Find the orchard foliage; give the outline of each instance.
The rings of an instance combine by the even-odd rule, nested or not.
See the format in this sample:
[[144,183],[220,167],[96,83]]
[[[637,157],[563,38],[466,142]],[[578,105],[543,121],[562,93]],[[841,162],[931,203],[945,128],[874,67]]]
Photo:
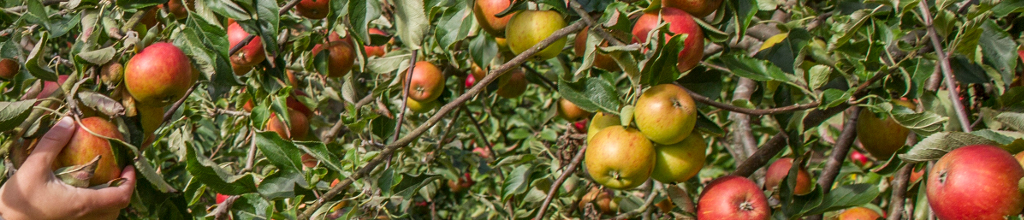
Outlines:
[[[5,160],[3,180],[13,173],[33,143],[62,116],[109,118],[123,135],[107,141],[118,165],[134,164],[140,177],[130,206],[122,211],[123,219],[306,219],[433,218],[437,219],[694,218],[700,201],[714,201],[743,192],[704,193],[708,183],[722,176],[745,185],[752,180],[767,199],[768,216],[774,219],[833,216],[848,208],[861,207],[897,218],[926,218],[930,212],[925,181],[910,177],[914,167],[924,169],[948,152],[966,145],[995,145],[1012,154],[1024,151],[1024,67],[1021,63],[1024,2],[1017,0],[948,1],[762,0],[687,1],[647,0],[536,0],[478,6],[478,0],[346,0],[316,1],[284,0],[4,0],[0,14],[0,139]],[[681,135],[701,135],[706,149],[695,176],[678,182],[662,182],[647,178],[616,186],[601,186],[586,169],[599,162],[581,163],[593,127],[636,126],[658,115],[633,116],[643,110],[638,101],[647,89],[660,85],[684,88],[695,104]],[[191,72],[191,83],[178,76],[170,95],[156,91],[158,100],[142,102],[128,81],[151,79],[122,73],[147,47],[164,43],[177,47],[188,59],[162,71]],[[791,160],[788,175],[765,190],[765,173],[771,161]],[[530,18],[523,10],[548,10],[543,16],[563,19],[562,24],[513,24]],[[702,18],[665,6],[683,7],[694,2],[702,6],[690,9]],[[895,142],[889,150],[870,150],[880,142]],[[600,125],[587,125],[589,114],[600,118]],[[857,118],[871,118],[874,127],[859,123]],[[170,54],[143,62],[174,59]],[[907,134],[907,138],[886,136],[890,132]],[[791,174],[810,173],[810,181]]]

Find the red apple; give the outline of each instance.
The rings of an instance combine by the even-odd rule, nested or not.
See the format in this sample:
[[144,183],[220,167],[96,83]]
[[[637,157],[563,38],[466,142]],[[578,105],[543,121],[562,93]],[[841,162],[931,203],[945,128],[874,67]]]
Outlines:
[[[770,191],[775,191],[780,184],[788,175],[795,159],[791,158],[782,158],[777,160],[769,166],[765,176],[765,188]],[[793,190],[794,194],[799,195],[804,195],[810,193],[813,186],[810,174],[802,166],[798,169],[795,187]]]
[[[520,11],[511,17],[506,28],[507,42],[510,49],[513,53],[517,55],[531,48],[550,36],[556,31],[565,27],[566,23],[560,13],[552,10],[527,10],[525,11]],[[561,38],[530,57],[532,60],[545,60],[550,59],[560,54],[566,42],[566,38]]]
[[94,175],[89,181],[89,186],[94,186],[104,184],[121,176],[122,167],[116,163],[112,149],[107,139],[93,135],[90,131],[99,135],[124,141],[123,136],[116,125],[105,119],[100,117],[88,117],[80,120],[81,124],[74,133],[68,143],[60,153],[56,156],[52,169],[56,169],[64,167],[87,164],[93,160],[96,156],[100,156]]
[[868,208],[862,207],[855,207],[846,210],[839,214],[836,220],[875,220],[883,217],[879,213],[874,210]]
[[325,18],[330,10],[330,0],[301,0],[295,7],[298,14],[309,19],[313,19],[316,20]]
[[752,181],[743,177],[730,175],[718,178],[707,185],[699,198],[697,205],[697,219],[734,219],[757,220],[767,220],[770,216],[770,208],[768,205],[767,198],[757,185]]
[[420,61],[415,63],[415,67],[412,72],[411,81],[409,81],[409,98],[423,102],[427,102],[435,100],[440,96],[444,88],[445,79],[441,70],[433,64],[427,61]]
[[663,0],[662,3],[663,7],[669,7],[679,9],[691,14],[697,17],[703,17],[708,15],[718,9],[721,4],[722,0]]
[[465,173],[463,177],[458,179],[457,181],[455,180],[449,180],[447,181],[447,185],[452,193],[457,193],[463,192],[473,186],[475,182],[472,179],[470,173]]
[[49,97],[56,91],[58,90],[63,83],[67,80],[69,76],[67,75],[60,75],[58,76],[58,80],[57,82],[49,81],[43,81],[43,85],[41,89],[40,93],[37,94],[36,99],[41,99]]
[[697,111],[696,106],[691,96],[682,87],[672,84],[662,84],[650,88],[642,93],[640,97],[635,104],[634,115],[637,126],[644,134],[648,138],[652,141],[659,144],[665,145],[677,143],[681,141],[689,135],[695,126],[697,115]]
[[266,124],[266,130],[275,132],[284,139],[298,139],[304,137],[308,134],[309,126],[309,122],[305,115],[298,111],[289,111],[289,119],[291,123],[291,126],[286,125],[285,122],[277,117],[276,113],[272,113]]
[[595,182],[610,188],[623,190],[635,188],[648,180],[655,165],[655,156],[656,152],[652,143],[647,139],[637,129],[618,126],[611,126],[600,130],[590,142],[585,152],[584,162],[590,176]]
[[[673,35],[688,34],[684,42],[684,49],[678,54],[678,63],[677,67],[680,72],[688,71],[696,66],[702,60],[704,45],[704,35],[700,26],[695,22],[693,17],[684,11],[674,8],[663,8],[661,11],[661,16],[665,23],[669,23],[669,30]],[[659,22],[658,17],[658,12],[648,12],[640,16],[633,28],[632,33],[634,36],[633,42],[646,43],[649,32],[656,28]]]
[[137,104],[155,106],[161,106],[178,101],[184,94],[193,84],[191,62],[187,56],[177,47],[169,43],[160,42],[148,46],[129,60],[124,71],[124,83],[127,90],[135,100]]
[[939,219],[1004,219],[1004,216],[1017,215],[1024,207],[1024,196],[1018,188],[1018,182],[1024,175],[1024,169],[1014,157],[999,147],[983,145],[975,145],[958,148],[947,153],[935,163],[928,177],[927,188],[927,198],[932,209]]
[[510,6],[512,0],[477,0],[474,5],[473,12],[481,28],[496,37],[504,37],[506,26],[511,18],[516,13],[514,12],[500,18],[496,17],[495,15],[503,11]]
[[[367,57],[374,57],[372,56],[383,57],[386,53],[386,46],[384,45],[376,46],[372,46],[364,45],[364,47],[363,47]],[[390,35],[382,30],[375,28],[370,28],[368,31],[370,35],[374,35],[387,36]]]
[[[611,57],[607,55],[595,51],[595,57],[593,63],[594,66],[599,68],[613,72],[617,72],[621,70],[615,60]],[[574,43],[574,51],[576,56],[580,57],[584,56],[588,34],[589,27],[585,27],[581,32],[577,34]],[[607,41],[600,44],[602,46],[606,46],[608,45]]]
[[[333,41],[329,39],[327,46],[323,44],[316,44],[312,50],[314,56],[323,51],[327,52],[328,58],[328,74],[325,74],[329,77],[340,77],[345,75],[353,68],[355,61],[355,54],[351,43],[348,43],[342,40]],[[331,36],[336,36],[337,34]]]
[[475,83],[476,82],[476,78],[472,75],[468,75],[465,81],[465,86],[468,88],[472,87]]
[[850,152],[850,156],[851,160],[860,164],[860,165],[864,165],[868,163],[869,162],[869,158],[868,160],[867,156],[860,152],[855,150],[851,150]]
[[584,118],[587,118],[592,114],[580,108],[576,105],[568,100],[564,98],[560,98],[557,107],[558,111],[558,115],[565,119],[569,121],[577,121]]
[[[232,64],[242,67],[249,67],[254,66],[265,60],[265,52],[260,38],[257,34],[249,43],[245,45],[239,50],[235,54],[231,54],[230,59]],[[237,23],[230,24],[227,29],[227,33],[229,42],[229,48],[232,48],[250,35]]]
[[14,59],[0,59],[0,78],[4,79],[9,80],[13,79],[15,75],[19,72],[20,66]]
[[230,197],[231,196],[221,194],[217,193],[219,194],[216,194],[216,203],[219,204],[223,203],[226,199]]
[[172,14],[178,19],[182,19],[186,18],[188,14],[188,10],[194,10],[194,0],[171,0],[167,2],[167,10]]
[[304,153],[301,157],[301,161],[304,166],[310,168],[316,167],[319,161],[314,157],[311,155],[307,153]]
[[112,86],[116,85],[122,81],[123,77],[124,67],[122,63],[116,62],[111,62],[101,67],[100,76],[101,81],[108,85]]

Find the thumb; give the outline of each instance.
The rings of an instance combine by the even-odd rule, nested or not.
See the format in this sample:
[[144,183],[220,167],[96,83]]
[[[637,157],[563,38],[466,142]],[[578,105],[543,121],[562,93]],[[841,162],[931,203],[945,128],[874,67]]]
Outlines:
[[64,117],[53,126],[40,140],[21,168],[29,172],[38,171],[43,171],[50,172],[52,164],[56,156],[60,153],[70,140],[78,126],[71,117]]

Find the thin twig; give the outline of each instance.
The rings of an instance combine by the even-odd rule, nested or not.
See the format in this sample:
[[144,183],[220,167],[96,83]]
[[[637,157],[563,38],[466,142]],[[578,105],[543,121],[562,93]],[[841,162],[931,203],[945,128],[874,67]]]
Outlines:
[[939,37],[934,27],[928,4],[924,1],[917,5],[921,12],[924,23],[927,29],[927,34],[929,37],[936,52],[937,57],[937,61],[945,78],[945,83],[959,123],[960,123],[963,132],[970,132],[972,131],[966,110],[961,101],[957,91],[956,80],[949,63],[947,55],[944,51]]
[[[325,144],[333,142],[333,139],[342,131],[345,126],[344,120],[338,120],[326,134],[321,139],[324,140]],[[354,105],[353,112],[350,113],[353,115],[358,115],[359,109],[363,106],[374,100],[374,95],[371,93],[360,100]]]
[[498,156],[494,150],[493,150],[492,146],[488,140],[478,120],[473,116],[473,112],[468,109],[467,107],[463,106],[461,106],[461,110],[466,112],[467,116],[473,124],[477,131],[480,137],[480,139],[487,149],[492,157],[490,158],[494,158]]
[[[386,146],[378,155],[389,155],[400,148],[404,147],[413,140],[440,121],[445,115],[455,110],[477,94],[485,90],[486,86],[508,72],[509,70],[522,64],[531,56],[554,42],[582,29],[584,23],[577,22],[553,33],[548,37],[504,64],[495,69],[471,88],[468,92],[453,100],[438,110],[432,117],[415,129],[411,131],[404,137]],[[309,206],[298,217],[298,219],[307,219],[328,200],[331,199],[356,180],[363,178],[378,166],[385,158],[379,156],[373,158],[357,171],[340,182]]]
[[758,116],[763,115],[769,115],[787,113],[815,108],[821,104],[816,101],[805,104],[799,104],[777,108],[765,109],[751,109],[739,107],[733,105],[717,102],[690,90],[686,89],[695,101],[713,106],[728,111]]
[[533,219],[543,219],[546,211],[552,200],[556,195],[561,186],[564,182],[570,175],[574,173],[577,167],[582,161],[584,157],[587,146],[585,145],[580,148],[568,166],[563,172],[560,176],[553,184],[549,190],[547,196],[541,206],[539,211]]
[[241,41],[233,46],[229,51],[229,56],[233,56],[236,53],[243,47],[251,42],[256,36],[251,34],[245,38]]
[[397,140],[400,134],[401,129],[402,125],[401,121],[403,121],[405,114],[407,110],[407,106],[412,78],[414,71],[415,66],[417,61],[416,61],[418,50],[413,50],[409,63],[409,66],[403,83],[402,92],[402,106],[400,111],[399,109],[399,115],[397,119],[399,121],[396,125],[395,131],[393,137],[393,141]]
[[289,10],[298,4],[302,0],[292,0],[280,8],[279,13],[279,15],[284,15]]
[[635,217],[643,213],[652,207],[655,196],[654,182],[649,179],[646,184],[650,185],[650,190],[646,194],[646,198],[644,203],[638,209],[625,213],[615,216],[615,219],[627,219]]
[[[850,114],[837,141],[832,150],[831,155],[826,163],[825,167],[820,178],[818,180],[818,184],[825,194],[829,192],[843,164],[856,137],[856,124],[860,109],[854,105],[849,112]],[[821,214],[809,217],[809,220],[818,220],[823,219],[823,215]]]
[[901,219],[901,214],[903,214],[906,192],[908,187],[909,178],[913,171],[914,165],[910,163],[904,165],[896,174],[892,183],[893,189],[890,205],[888,220],[897,220]]
[[191,86],[181,98],[173,104],[169,110],[164,114],[162,121],[165,123],[170,120],[170,119],[174,114],[177,110],[194,91],[198,86],[200,84],[196,83]]
[[622,46],[626,44],[611,35],[606,31],[605,31],[601,25],[596,23],[596,22],[586,11],[582,9],[580,4],[575,0],[570,0],[569,5],[575,12],[581,16],[583,21],[589,26],[594,29],[596,33],[607,41],[612,45],[617,46]]
[[549,89],[549,90],[556,91],[558,90],[558,87],[552,81],[548,79],[533,68],[528,65],[522,65],[527,71],[535,75],[539,78],[540,78],[542,82],[544,82],[545,83],[541,85],[543,85]]
[[[233,204],[241,195],[232,195],[226,199],[215,209],[210,213],[217,219],[226,219]],[[250,148],[248,153],[246,162],[245,167],[236,173],[240,174],[247,172],[251,170],[254,164],[257,151],[256,143],[257,142],[253,140],[249,142],[250,144]],[[255,135],[255,131],[250,131],[248,137],[251,137]],[[246,140],[251,140],[247,138]]]

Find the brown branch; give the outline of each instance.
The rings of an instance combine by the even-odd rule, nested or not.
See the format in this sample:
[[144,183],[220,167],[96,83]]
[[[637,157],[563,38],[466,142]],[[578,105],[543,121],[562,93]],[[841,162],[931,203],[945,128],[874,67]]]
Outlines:
[[[322,138],[325,143],[331,143],[336,136],[342,132],[343,128],[345,128],[344,124],[344,120],[339,119],[332,127]],[[354,112],[351,113],[354,115],[358,115],[359,109],[363,106],[374,100],[374,96],[372,93],[359,100],[354,106]]]
[[[837,141],[832,150],[831,154],[819,179],[818,180],[818,184],[825,194],[829,193],[842,166],[856,137],[856,125],[859,112],[859,107],[854,106],[849,113],[850,114]],[[809,217],[809,220],[818,220],[823,219],[823,215],[821,214]]]
[[890,204],[888,220],[897,220],[901,219],[901,214],[903,214],[906,193],[909,183],[909,178],[912,173],[914,165],[909,163],[904,165],[897,173],[894,178],[892,182],[893,186],[893,191]]
[[234,55],[236,53],[243,47],[251,42],[256,36],[251,34],[245,38],[237,44],[230,48],[229,53],[229,57]]
[[[386,146],[378,155],[387,155],[405,146],[438,122],[447,114],[455,110],[477,94],[485,90],[486,86],[513,68],[518,66],[525,62],[528,58],[544,48],[572,33],[577,32],[583,28],[583,23],[577,22],[553,33],[547,38],[543,40],[506,63],[491,71],[493,72],[482,79],[467,92],[441,108],[432,117],[415,129],[411,131],[404,137]],[[346,178],[333,187],[298,216],[298,219],[306,219],[310,217],[316,209],[320,208],[324,202],[331,199],[356,180],[363,178],[376,168],[386,158],[379,156],[373,158],[362,167],[351,175]]]
[[579,150],[563,173],[553,184],[549,190],[547,196],[541,206],[539,211],[533,219],[543,219],[546,211],[551,202],[566,179],[575,171],[577,167],[582,161],[584,157],[587,147],[585,144],[583,147],[579,148]]
[[407,105],[409,97],[409,93],[411,84],[412,77],[414,73],[414,69],[416,64],[416,60],[418,52],[418,50],[413,50],[409,63],[402,89],[402,106],[400,111],[399,109],[398,124],[397,122],[393,137],[393,141],[397,140],[400,134],[401,129],[402,125],[401,121],[403,121],[407,110]]
[[765,109],[751,109],[739,107],[728,104],[717,102],[690,90],[686,89],[690,94],[693,99],[701,103],[707,104],[724,110],[750,115],[760,116],[761,115],[769,115],[786,113],[803,110],[814,108],[820,105],[820,103],[816,101],[805,104],[799,104],[777,108]]
[[194,91],[198,86],[200,84],[196,83],[191,86],[181,98],[173,104],[169,110],[163,115],[163,120],[162,118],[163,123],[165,123],[170,120],[170,119],[176,111]]
[[957,91],[956,80],[948,60],[947,54],[945,53],[941,44],[942,41],[939,37],[934,27],[928,4],[924,4],[927,2],[921,2],[923,3],[918,5],[921,12],[924,23],[927,29],[927,34],[929,37],[936,52],[937,58],[941,71],[945,78],[946,85],[949,95],[952,104],[963,132],[970,132],[972,131],[966,110],[961,101]]
[[302,0],[292,0],[280,8],[279,13],[279,15],[284,15],[289,10],[298,4]]

